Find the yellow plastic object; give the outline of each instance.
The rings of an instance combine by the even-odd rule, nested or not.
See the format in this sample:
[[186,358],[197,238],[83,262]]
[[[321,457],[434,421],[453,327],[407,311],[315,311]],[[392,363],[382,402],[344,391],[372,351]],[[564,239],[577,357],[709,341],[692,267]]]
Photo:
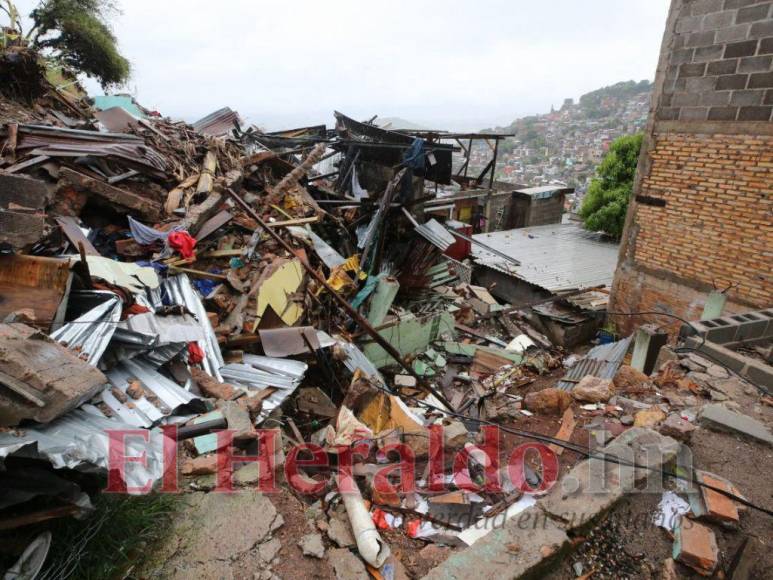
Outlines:
[[288,261],[282,265],[261,284],[257,292],[256,300],[257,304],[256,313],[257,317],[252,332],[256,330],[265,312],[266,308],[270,307],[281,319],[287,326],[292,326],[299,320],[303,313],[303,307],[291,299],[291,296],[300,290],[304,277],[302,265],[298,259]]

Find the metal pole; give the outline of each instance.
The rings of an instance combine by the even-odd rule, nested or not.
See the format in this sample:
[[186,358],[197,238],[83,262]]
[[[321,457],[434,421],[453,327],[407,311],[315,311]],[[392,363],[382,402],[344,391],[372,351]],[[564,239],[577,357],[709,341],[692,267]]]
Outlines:
[[361,314],[343,297],[336,292],[327,282],[309,263],[306,258],[297,255],[289,244],[263,221],[259,215],[236,193],[228,187],[227,192],[254,220],[286,250],[297,257],[301,264],[311,276],[325,288],[357,324],[367,332],[375,342],[400,364],[406,372],[417,379],[417,384],[433,395],[451,410],[451,405],[442,394],[423,380],[402,357],[398,350],[379,334]]

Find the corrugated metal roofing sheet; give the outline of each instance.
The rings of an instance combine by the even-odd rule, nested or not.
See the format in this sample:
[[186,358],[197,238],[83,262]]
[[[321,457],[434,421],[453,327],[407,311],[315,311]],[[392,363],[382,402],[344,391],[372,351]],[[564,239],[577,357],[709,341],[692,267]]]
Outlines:
[[229,135],[234,127],[235,122],[241,122],[239,114],[228,107],[224,107],[216,111],[193,123],[194,130],[205,135],[217,137]]
[[604,240],[600,234],[589,232],[574,224],[553,224],[473,235],[473,239],[509,256],[521,262],[521,266],[515,267],[503,259],[474,244],[472,252],[476,263],[510,274],[552,292],[558,292],[606,284],[611,285],[618,258],[618,245]]
[[589,375],[605,379],[612,379],[621,365],[633,338],[629,337],[619,341],[596,346],[587,353],[585,357],[572,366],[557,385],[558,389],[571,390],[584,377]]

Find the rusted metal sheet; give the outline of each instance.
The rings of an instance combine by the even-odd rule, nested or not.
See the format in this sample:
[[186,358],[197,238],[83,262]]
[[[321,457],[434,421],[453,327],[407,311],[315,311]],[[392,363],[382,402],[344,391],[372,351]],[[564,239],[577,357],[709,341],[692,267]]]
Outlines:
[[228,107],[224,107],[204,117],[193,123],[194,130],[201,134],[216,137],[220,137],[230,135],[237,123],[241,125],[241,120],[238,113]]
[[65,298],[70,285],[71,276],[68,260],[22,255],[0,255],[0,321],[13,312],[30,311],[34,317],[32,324],[47,331],[55,320],[59,320],[63,317],[66,306]]
[[571,367],[562,380],[558,382],[557,387],[564,390],[572,390],[576,384],[586,376],[593,376],[605,379],[612,379],[615,375],[623,362],[633,337],[629,337],[616,342],[599,345],[591,349],[584,358]]
[[39,331],[24,324],[0,324],[0,426],[6,427],[18,425],[24,419],[32,419],[40,423],[47,423],[89,400],[103,388],[107,380],[103,373]]

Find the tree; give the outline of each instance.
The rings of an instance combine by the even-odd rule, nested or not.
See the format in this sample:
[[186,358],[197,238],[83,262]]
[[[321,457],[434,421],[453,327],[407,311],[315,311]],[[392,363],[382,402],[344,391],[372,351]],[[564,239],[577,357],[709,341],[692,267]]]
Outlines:
[[[33,25],[25,37],[32,48],[39,50],[50,50],[52,54],[66,66],[97,79],[104,88],[125,83],[130,75],[130,63],[118,50],[116,38],[109,24],[108,16],[116,10],[111,0],[42,0],[30,15]],[[20,31],[20,21],[11,25]],[[10,0],[6,0],[7,5],[11,6]]]
[[614,141],[597,169],[597,176],[593,179],[583,200],[580,212],[585,228],[594,231],[602,231],[618,239],[622,236],[626,213],[633,186],[633,182],[642,142],[643,134],[623,136]]

